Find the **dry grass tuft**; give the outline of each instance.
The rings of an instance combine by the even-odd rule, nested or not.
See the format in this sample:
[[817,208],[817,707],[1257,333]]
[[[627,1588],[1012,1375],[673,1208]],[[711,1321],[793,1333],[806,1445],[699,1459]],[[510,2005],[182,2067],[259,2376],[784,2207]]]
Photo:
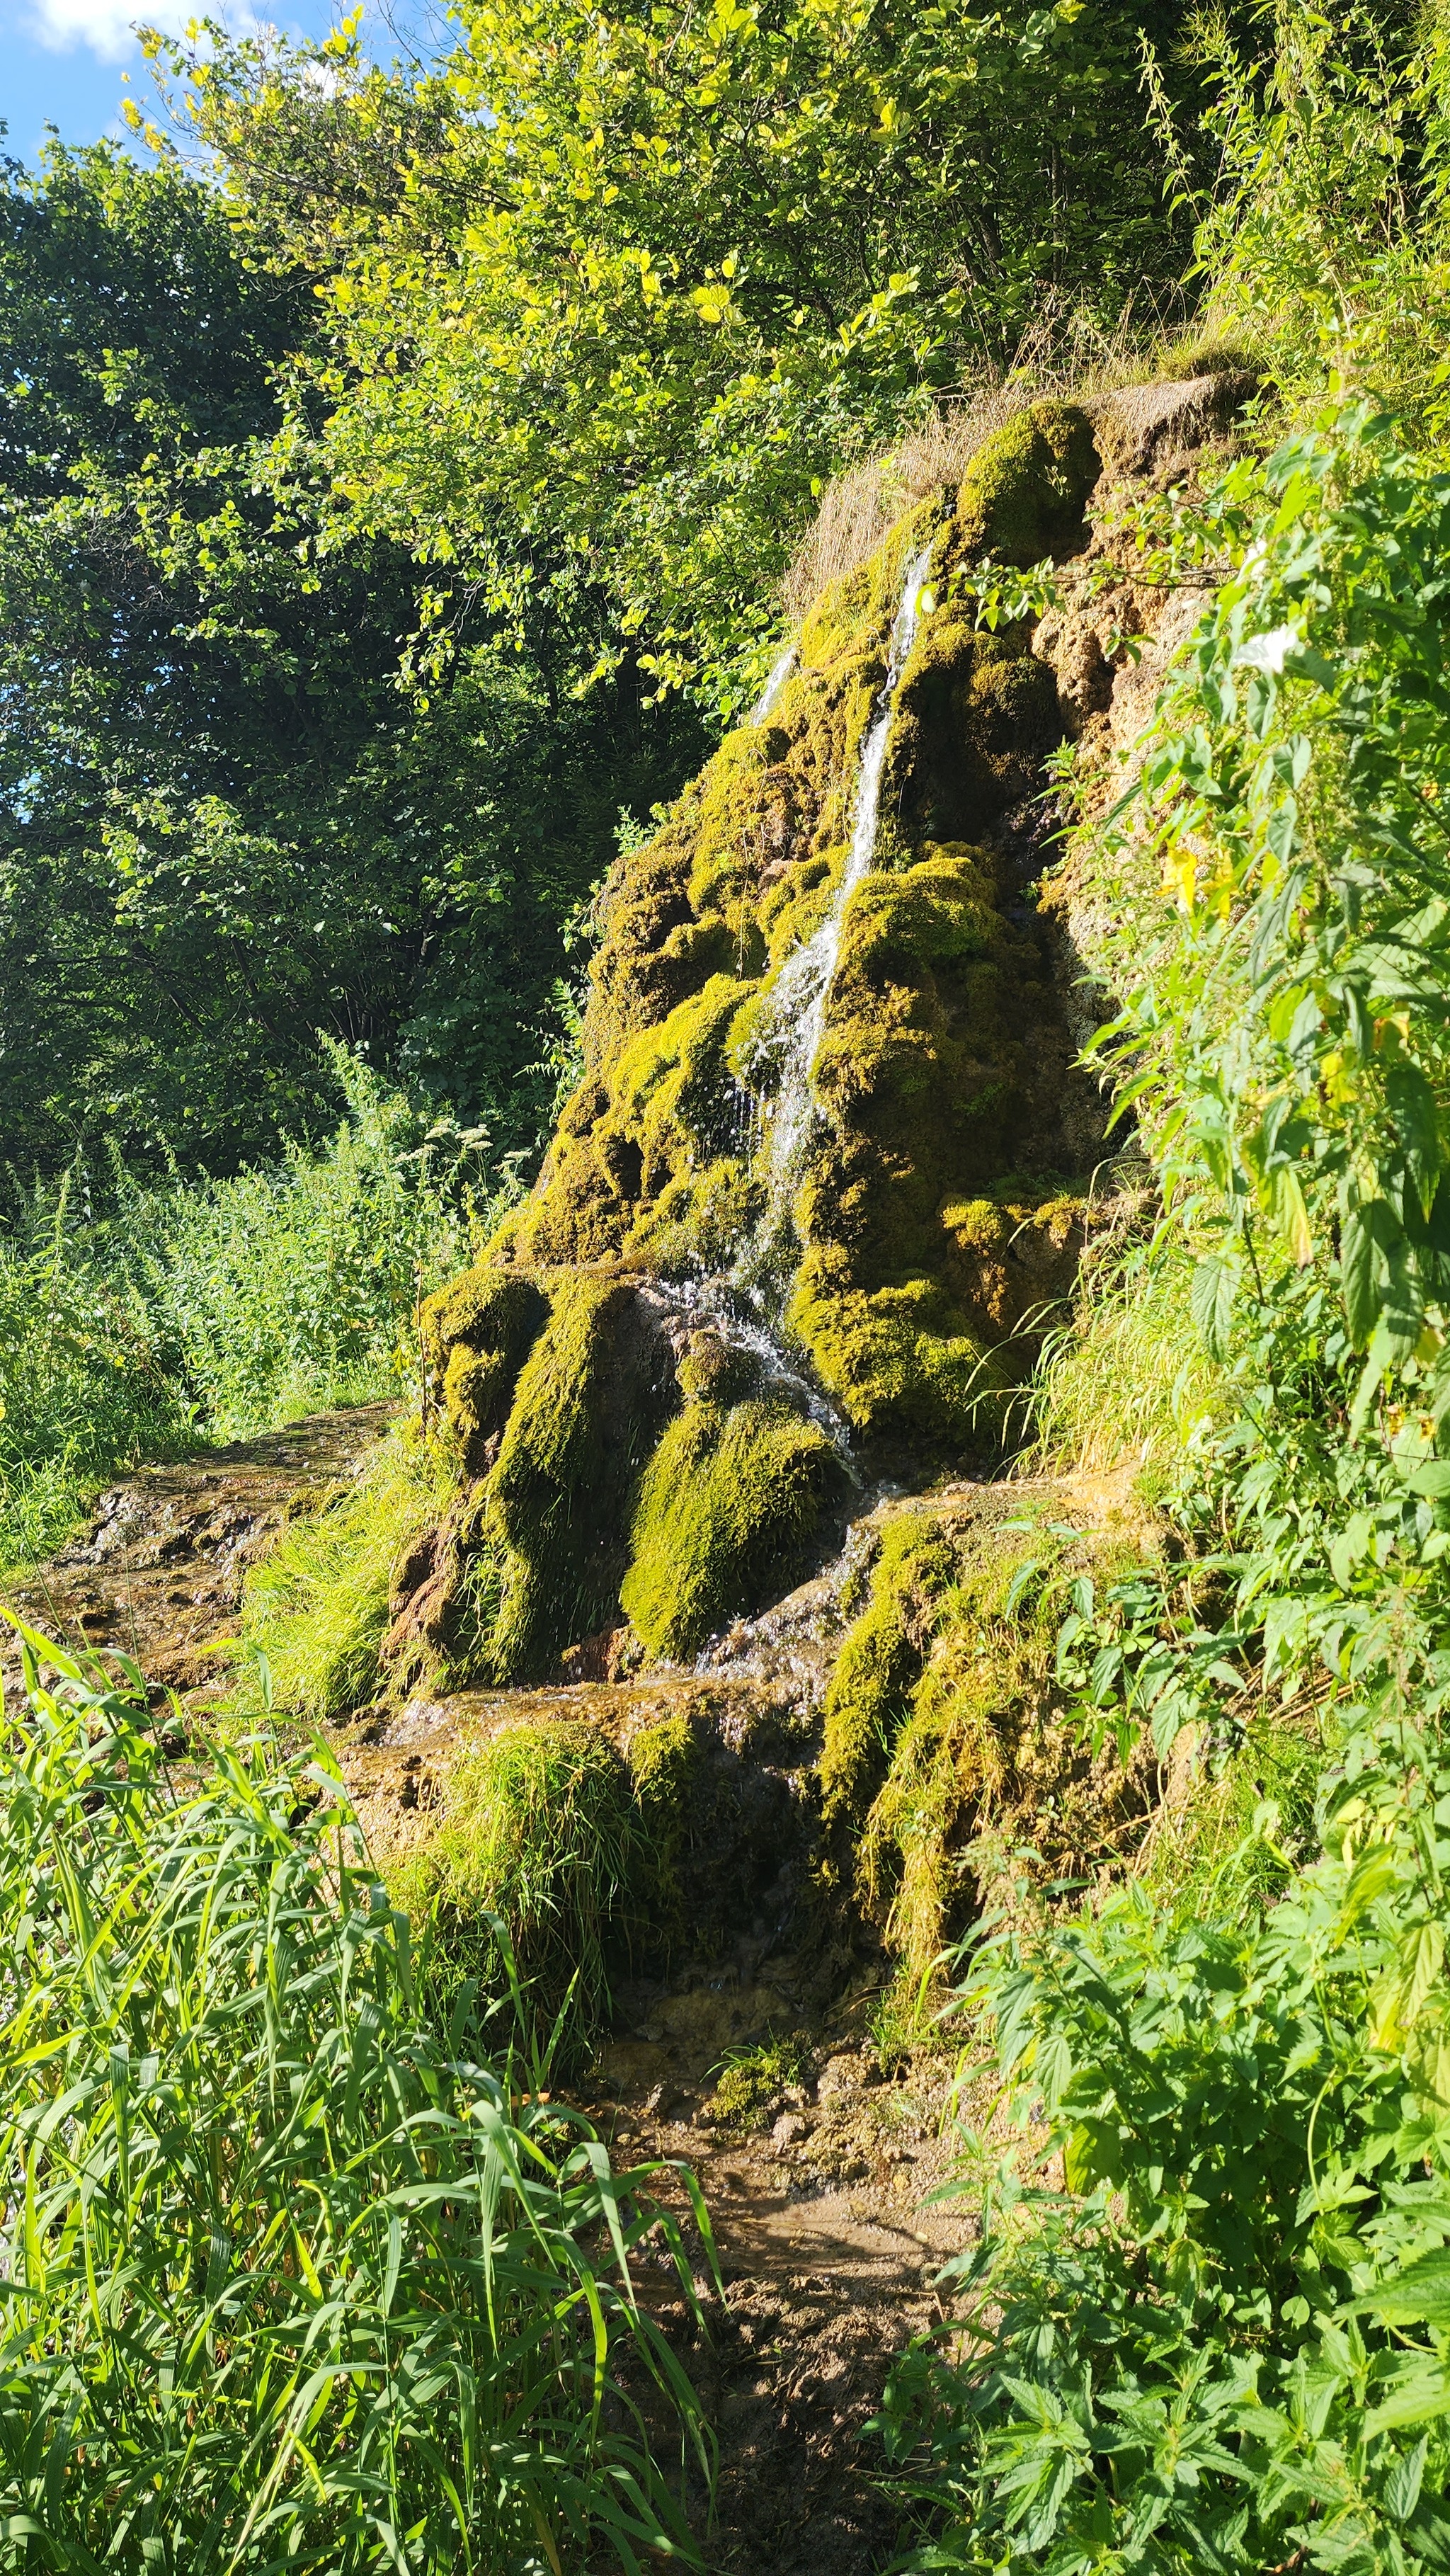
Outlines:
[[1052,397],[1082,400],[1159,376],[1184,377],[1216,354],[1191,334],[1184,311],[1164,308],[1136,321],[1131,309],[1109,330],[1090,316],[1049,303],[1025,333],[1010,367],[998,375],[984,374],[957,393],[945,395],[894,444],[846,469],[826,486],[816,518],[801,540],[782,582],[783,603],[792,620],[800,618],[827,585],[866,562],[903,512],[942,486],[959,481],[985,441],[1034,401]]

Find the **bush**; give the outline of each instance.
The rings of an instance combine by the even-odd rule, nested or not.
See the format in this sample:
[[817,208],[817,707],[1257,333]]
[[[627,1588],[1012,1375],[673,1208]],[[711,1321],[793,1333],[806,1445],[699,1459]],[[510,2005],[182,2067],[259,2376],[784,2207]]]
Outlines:
[[445,1122],[427,1132],[404,1098],[338,1049],[333,1057],[348,1113],[324,1152],[289,1146],[281,1163],[226,1179],[139,1197],[137,1208],[158,1241],[142,1272],[153,1310],[172,1338],[187,1380],[196,1389],[209,1430],[233,1438],[330,1406],[365,1401],[418,1382],[415,1311],[419,1301],[470,1256],[469,1142]]
[[[991,1939],[978,1956],[968,2002],[996,2028],[1002,2071],[1037,2134],[1036,2188],[1004,2170],[978,2245],[956,2265],[964,2303],[951,2328],[959,2359],[927,2340],[895,2372],[884,2415],[887,2443],[918,2499],[935,2507],[936,2537],[911,2566],[971,2570],[1304,2566],[1325,2571],[1444,2568],[1450,2548],[1450,2380],[1444,2364],[1450,2292],[1450,2014],[1443,1988],[1450,1768],[1440,1712],[1450,1689],[1450,1659],[1441,1656],[1421,1725],[1389,1695],[1358,1724],[1320,1794],[1317,1856],[1284,1874],[1278,1902],[1202,1920],[1129,1884],[1092,1912]],[[1263,1807],[1249,1839],[1276,1844],[1280,1818]],[[1051,2159],[1061,2154],[1067,2190],[1050,2188]]]
[[195,1406],[156,1331],[145,1297],[123,1272],[96,1262],[74,1239],[69,1180],[38,1224],[35,1210],[21,1240],[0,1236],[0,1570],[41,1557],[60,1543],[76,1519],[79,1497],[118,1465],[142,1456],[173,1456],[196,1439]]
[[646,2231],[662,2232],[691,2295],[678,2235],[629,2178],[618,2183],[580,2114],[518,2095],[509,2067],[470,2064],[422,2017],[409,1929],[369,1870],[340,1782],[321,1761],[289,1765],[272,1739],[212,1747],[204,1771],[171,1766],[136,1677],[114,1687],[33,1638],[54,1684],[29,1671],[30,1720],[0,1751],[0,2174],[0,2271],[7,2301],[0,2359],[0,2498],[8,2563],[68,2571],[143,2564],[194,2576],[281,2567],[347,2576],[384,2568],[515,2576],[584,2561],[634,2570],[657,2547],[698,2565],[677,2503],[613,2385],[613,2357],[623,2346],[656,2377],[683,2425],[699,2436],[694,2400],[661,2338],[633,2302],[628,2257]]

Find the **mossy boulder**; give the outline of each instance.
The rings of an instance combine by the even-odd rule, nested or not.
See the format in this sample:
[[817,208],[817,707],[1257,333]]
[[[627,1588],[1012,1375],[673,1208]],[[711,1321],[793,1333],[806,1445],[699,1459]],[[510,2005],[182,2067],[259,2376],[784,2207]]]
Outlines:
[[643,1480],[632,1533],[633,1556],[620,1593],[621,1604],[645,1646],[654,1654],[676,1657],[694,1652],[731,1612],[755,1609],[783,1587],[828,1503],[844,1492],[848,1479],[842,1456],[822,1430],[767,1395],[739,1403],[693,1402],[668,1425]]

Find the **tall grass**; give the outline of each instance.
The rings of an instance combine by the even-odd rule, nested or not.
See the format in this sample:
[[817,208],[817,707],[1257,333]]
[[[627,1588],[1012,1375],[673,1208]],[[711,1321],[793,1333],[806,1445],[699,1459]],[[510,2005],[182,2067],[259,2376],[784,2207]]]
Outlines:
[[45,1207],[31,1203],[19,1234],[0,1235],[0,1569],[44,1555],[73,1524],[79,1496],[121,1461],[142,1454],[164,1458],[196,1438],[197,1405],[157,1327],[143,1290],[123,1264],[99,1260],[86,1248],[73,1204],[76,1176],[71,1174]]
[[1224,1372],[1208,1353],[1190,1304],[1196,1256],[1179,1231],[1152,1227],[1151,1214],[1130,1213],[1124,1224],[1092,1246],[1084,1262],[1080,1293],[1070,1317],[1046,1336],[1032,1391],[1031,1440],[1021,1463],[1034,1472],[1065,1468],[1098,1473],[1128,1460],[1149,1476],[1169,1474],[1196,1433],[1219,1418],[1225,1403]]
[[450,1456],[406,1427],[396,1429],[370,1454],[357,1478],[315,1513],[298,1516],[285,1527],[272,1551],[248,1573],[242,1628],[248,1647],[259,1657],[277,1706],[322,1725],[366,1705],[384,1680],[379,1655],[388,1625],[392,1574],[409,1546],[444,1511],[454,1467]]
[[417,2576],[539,2576],[584,2564],[633,2570],[656,2548],[696,2565],[682,2509],[613,2377],[621,2348],[656,2378],[697,2456],[700,2419],[678,2365],[634,2298],[629,2257],[646,2230],[661,2232],[692,2295],[679,2235],[569,2109],[522,2098],[509,2067],[462,2062],[453,2037],[425,2020],[408,1925],[369,1870],[339,1780],[321,1759],[300,1771],[267,1739],[214,1747],[199,1779],[169,1768],[138,1682],[115,1685],[34,1639],[54,1682],[45,1688],[29,1663],[29,1715],[0,1744],[0,2512],[5,2564],[94,2576],[104,2564],[190,2576],[255,2576],[275,2568],[350,2576],[390,2567]]
[[484,1183],[476,1137],[439,1120],[431,1127],[367,1068],[335,1049],[332,1058],[346,1114],[324,1148],[291,1147],[278,1165],[222,1179],[148,1181],[78,1160],[57,1188],[11,1189],[0,1262],[0,1571],[48,1552],[72,1525],[89,1491],[118,1469],[210,1439],[236,1438],[318,1409],[392,1395],[411,1382],[416,1300],[464,1264],[507,1193]]

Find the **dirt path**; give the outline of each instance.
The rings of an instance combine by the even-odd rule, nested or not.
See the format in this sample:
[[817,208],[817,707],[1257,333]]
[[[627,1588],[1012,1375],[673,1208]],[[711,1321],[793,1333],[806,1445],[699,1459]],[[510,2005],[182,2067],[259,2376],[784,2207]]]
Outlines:
[[[50,1562],[8,1589],[8,1604],[57,1642],[120,1651],[134,1657],[155,1689],[174,1688],[184,1701],[215,1686],[218,1676],[217,1641],[232,1632],[246,1567],[269,1549],[290,1511],[318,1504],[328,1491],[351,1476],[388,1421],[388,1408],[377,1404],[316,1415],[280,1431],[204,1452],[177,1464],[139,1469],[101,1495],[88,1528]],[[8,1689],[20,1681],[20,1661],[8,1630],[0,1641],[0,1674]]]
[[742,2039],[782,2023],[780,1987],[660,1998],[664,2038],[617,2040],[605,2050],[588,2104],[621,2165],[677,2156],[697,2172],[710,2211],[727,2300],[707,2302],[708,2336],[697,2336],[679,2302],[659,2307],[714,2425],[721,2453],[713,2527],[699,2523],[710,2565],[724,2576],[875,2576],[895,2555],[897,2516],[877,2482],[883,2456],[869,2430],[894,2353],[940,2314],[934,2284],[945,2259],[970,2240],[965,2205],[923,2206],[951,2165],[940,2135],[950,2069],[941,2056],[922,2052],[889,2083],[862,2035],[871,2000],[863,1993],[816,2028],[813,2071],[749,2132],[724,2130],[709,2117],[714,2040],[705,2038],[723,2002]]
[[[710,2210],[727,2301],[709,2300],[709,2336],[699,2338],[662,2268],[646,2267],[647,2291],[705,2402],[720,2441],[720,2469],[713,2526],[700,2525],[709,2565],[723,2576],[875,2576],[894,2555],[895,2517],[874,2481],[881,2454],[866,2433],[893,2353],[938,2312],[932,2284],[944,2259],[967,2240],[965,2209],[922,2207],[949,2168],[940,2134],[950,2066],[925,2051],[884,2080],[868,2036],[875,1997],[869,1973],[843,1989],[843,1967],[791,1951],[788,1922],[744,1925],[732,1952],[663,1982],[620,1987],[614,2035],[575,2092],[624,2168],[672,2158],[698,2173]],[[201,1705],[221,1681],[246,1567],[266,1552],[288,1517],[351,1478],[388,1419],[383,1407],[321,1414],[281,1432],[131,1475],[102,1496],[88,1531],[9,1594],[21,1614],[63,1642],[131,1654],[154,1685]],[[464,1732],[547,1711],[613,1727],[640,1704],[816,1687],[831,1647],[812,1585],[752,1628],[749,1675],[729,1640],[718,1673],[471,1695],[452,1703],[415,1702],[388,1725],[356,1731],[338,1747],[366,1823],[386,1843],[387,1816],[417,1805],[420,1779]],[[800,2078],[734,2128],[714,2117],[715,2076],[725,2055],[791,2033],[801,2046]],[[0,1654],[7,1689],[19,1680],[19,1658],[7,1640]],[[688,2199],[666,2174],[659,2195],[688,2217]]]

